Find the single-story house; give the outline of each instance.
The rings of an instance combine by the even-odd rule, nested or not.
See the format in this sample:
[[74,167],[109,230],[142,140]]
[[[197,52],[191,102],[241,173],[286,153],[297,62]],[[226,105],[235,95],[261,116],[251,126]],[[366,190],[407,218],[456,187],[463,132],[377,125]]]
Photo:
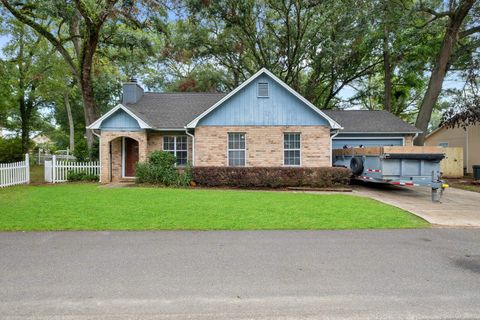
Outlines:
[[121,181],[135,176],[135,162],[145,161],[149,153],[156,150],[164,150],[175,154],[178,167],[189,163],[193,166],[286,166],[319,167],[331,166],[332,148],[340,148],[344,146],[401,145],[411,145],[414,137],[421,131],[385,111],[322,111],[266,69],[262,69],[228,94],[220,93],[147,93],[135,82],[125,83],[123,87],[123,101],[88,127],[96,132],[100,139],[101,182]]
[[425,137],[425,145],[430,146],[453,147],[459,147],[463,148],[463,162],[464,170],[468,173],[472,173],[473,171],[472,165],[480,165],[480,124],[471,125],[464,129],[460,127],[452,128],[448,128],[443,126],[438,128]]

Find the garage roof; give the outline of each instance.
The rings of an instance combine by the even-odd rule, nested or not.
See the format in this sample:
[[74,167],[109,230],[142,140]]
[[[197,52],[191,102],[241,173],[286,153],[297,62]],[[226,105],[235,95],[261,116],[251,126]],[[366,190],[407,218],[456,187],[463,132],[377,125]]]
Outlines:
[[382,110],[324,110],[325,113],[345,128],[340,132],[345,133],[410,133],[414,134],[423,132],[421,130],[395,116],[389,112]]

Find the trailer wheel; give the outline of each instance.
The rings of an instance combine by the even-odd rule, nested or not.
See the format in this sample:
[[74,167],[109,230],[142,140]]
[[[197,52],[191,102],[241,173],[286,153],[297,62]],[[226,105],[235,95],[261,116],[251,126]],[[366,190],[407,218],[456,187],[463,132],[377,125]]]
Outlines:
[[362,158],[360,157],[353,157],[350,162],[350,168],[353,174],[355,175],[359,175],[363,172],[364,168],[364,163]]

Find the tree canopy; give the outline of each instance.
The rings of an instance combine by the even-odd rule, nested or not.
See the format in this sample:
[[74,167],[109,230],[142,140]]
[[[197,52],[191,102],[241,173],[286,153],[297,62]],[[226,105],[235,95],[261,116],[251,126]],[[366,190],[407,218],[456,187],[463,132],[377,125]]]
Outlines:
[[[120,100],[121,82],[135,77],[150,91],[230,91],[262,67],[266,67],[319,108],[385,109],[412,123],[425,132],[441,123],[449,126],[470,124],[480,120],[478,64],[480,43],[480,0],[242,0],[170,0],[48,0],[1,0],[2,34],[9,36],[0,61],[0,72],[8,76],[0,78],[0,126],[15,128],[27,141],[30,130],[43,130],[55,138],[60,145],[74,147],[74,142],[88,136],[90,148],[94,139],[84,128]],[[23,41],[27,54],[23,59],[42,62],[32,64],[23,76],[28,86],[21,88],[21,69],[17,58],[22,46],[19,29],[30,39]],[[35,103],[28,121],[22,121],[21,95],[28,106],[30,96]],[[421,136],[416,143],[424,142]]]

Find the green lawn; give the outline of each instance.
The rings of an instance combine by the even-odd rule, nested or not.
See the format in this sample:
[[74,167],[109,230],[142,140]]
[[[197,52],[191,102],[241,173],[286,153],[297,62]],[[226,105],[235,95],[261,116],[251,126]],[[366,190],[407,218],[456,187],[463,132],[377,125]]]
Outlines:
[[40,183],[44,183],[44,166],[36,165],[32,165],[30,169],[30,177],[31,183],[36,184]]
[[369,199],[350,195],[314,194],[254,191],[206,190],[154,188],[113,188],[101,187],[95,184],[63,184],[61,185],[36,185],[5,188],[0,190],[0,230],[244,230],[267,229],[346,229],[369,228],[410,228],[427,227],[428,223],[421,219],[400,209]]

